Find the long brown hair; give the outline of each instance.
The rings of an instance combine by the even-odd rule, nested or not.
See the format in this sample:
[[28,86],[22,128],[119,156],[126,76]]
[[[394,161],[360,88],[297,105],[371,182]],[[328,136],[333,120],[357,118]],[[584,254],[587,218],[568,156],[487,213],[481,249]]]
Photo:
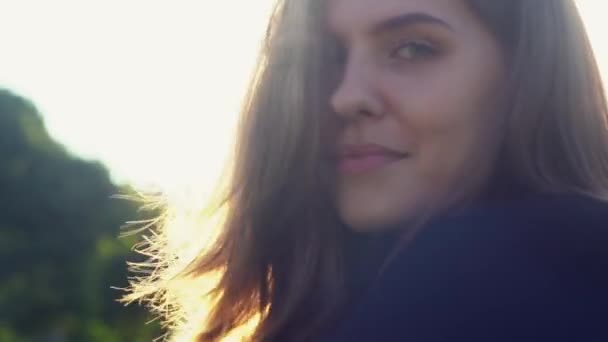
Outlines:
[[[188,258],[175,268],[177,255],[168,252],[167,223],[148,238],[145,252],[152,257],[147,265],[153,269],[150,275],[136,278],[126,301],[149,297],[161,315],[166,316],[172,339],[179,339],[177,332],[188,326],[195,329],[188,339],[199,341],[216,341],[252,321],[251,340],[306,341],[329,322],[348,296],[344,275],[344,242],[348,233],[336,218],[330,201],[331,175],[324,169],[322,129],[332,82],[327,79],[331,41],[324,30],[324,0],[283,0],[278,2],[270,22],[264,47],[244,105],[231,172],[221,202],[216,209],[224,214],[213,243]],[[608,189],[608,131],[606,125],[606,104],[598,69],[580,17],[573,0],[513,0],[505,1],[467,0],[470,6],[502,46],[510,71],[506,134],[503,152],[499,159],[500,177],[509,177],[531,190],[549,192],[576,192],[604,198]],[[207,299],[211,309],[203,318],[185,309],[184,293],[194,294],[195,306]],[[200,287],[200,280],[215,274],[209,292]]]

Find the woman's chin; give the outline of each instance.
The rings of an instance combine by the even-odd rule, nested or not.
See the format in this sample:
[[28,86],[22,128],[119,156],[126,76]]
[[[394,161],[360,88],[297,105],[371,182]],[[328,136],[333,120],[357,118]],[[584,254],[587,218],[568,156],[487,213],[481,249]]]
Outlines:
[[363,233],[369,232],[369,233],[389,231],[396,229],[401,226],[406,219],[405,217],[400,217],[381,212],[373,212],[364,209],[360,210],[343,210],[340,214],[342,221],[350,230]]

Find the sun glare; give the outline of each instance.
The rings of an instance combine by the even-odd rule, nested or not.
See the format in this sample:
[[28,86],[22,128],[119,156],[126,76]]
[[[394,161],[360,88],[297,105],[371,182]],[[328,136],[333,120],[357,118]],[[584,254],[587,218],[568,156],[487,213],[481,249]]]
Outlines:
[[116,181],[133,183],[139,187],[168,189],[191,188],[193,184],[208,187],[219,176],[231,142],[237,113],[261,43],[273,0],[204,2],[192,0],[164,1],[133,0],[129,1],[115,0],[102,1],[62,0],[43,2],[32,0],[0,2],[0,38],[3,48],[0,66],[0,86],[8,88],[31,99],[39,108],[52,135],[73,152],[88,159],[98,159],[108,166]]

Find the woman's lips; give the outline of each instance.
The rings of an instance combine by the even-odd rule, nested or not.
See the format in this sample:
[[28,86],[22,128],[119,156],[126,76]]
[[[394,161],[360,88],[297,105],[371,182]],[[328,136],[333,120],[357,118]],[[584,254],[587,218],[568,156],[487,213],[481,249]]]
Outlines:
[[389,164],[396,161],[403,159],[403,157],[398,157],[394,155],[384,154],[377,154],[373,155],[370,155],[358,157],[350,157],[342,158],[338,160],[338,168],[339,172],[348,174],[368,172],[379,168]]
[[339,151],[337,161],[337,168],[340,173],[351,174],[362,173],[371,171],[380,168],[397,161],[406,158],[407,154],[401,153],[376,145],[360,145],[358,146],[346,146]]

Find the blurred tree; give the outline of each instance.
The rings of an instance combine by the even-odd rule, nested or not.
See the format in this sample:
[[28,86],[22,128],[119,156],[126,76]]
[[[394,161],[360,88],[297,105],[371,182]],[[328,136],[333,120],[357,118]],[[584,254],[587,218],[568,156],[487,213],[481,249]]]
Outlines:
[[121,294],[111,286],[126,287],[126,258],[133,259],[130,250],[133,239],[118,239],[121,226],[127,221],[141,218],[135,203],[111,198],[115,194],[128,192],[127,187],[119,188],[112,183],[106,169],[99,163],[82,160],[72,156],[59,144],[50,137],[38,112],[31,102],[6,90],[0,90],[0,263],[0,342],[37,341],[150,341],[160,333],[157,324],[144,324],[150,319],[143,310],[134,306],[126,308],[115,301]]

